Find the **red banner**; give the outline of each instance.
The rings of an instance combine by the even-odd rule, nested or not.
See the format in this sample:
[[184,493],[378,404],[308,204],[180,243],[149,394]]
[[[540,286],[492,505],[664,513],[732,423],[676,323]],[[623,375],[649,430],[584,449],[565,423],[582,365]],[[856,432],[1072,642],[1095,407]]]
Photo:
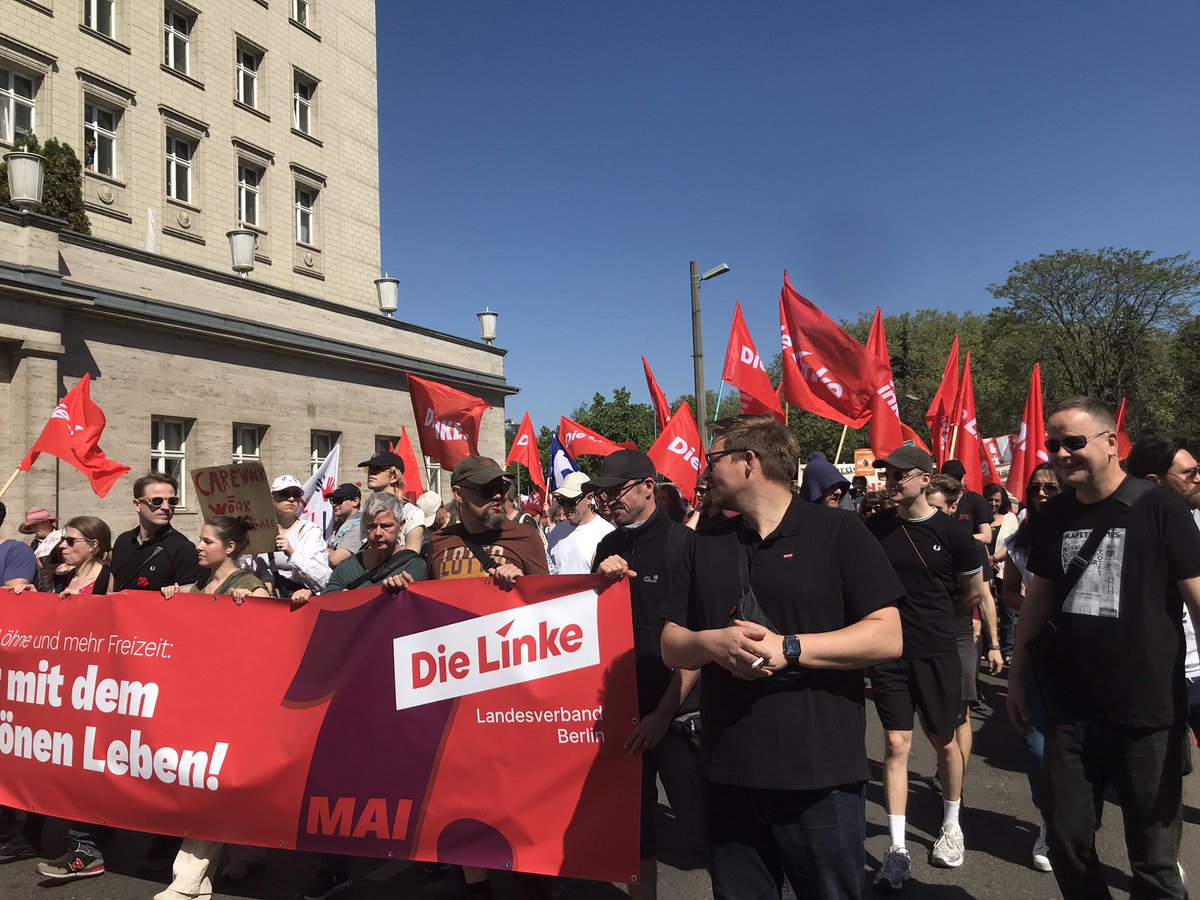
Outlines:
[[884,458],[906,441],[902,428],[881,310],[877,307],[866,346],[867,352],[873,356],[880,366],[881,380],[871,401],[870,442],[876,458]]
[[538,451],[537,439],[528,411],[524,416],[517,432],[505,463],[506,467],[514,462],[522,464],[527,468],[531,481],[539,486],[544,494],[547,489]]
[[778,392],[771,384],[767,371],[758,353],[742,314],[740,302],[736,304],[721,379],[740,391],[742,411],[747,414],[770,414],[783,423],[784,417]]
[[526,576],[510,594],[481,581],[420,582],[394,597],[370,588],[319,598],[295,611],[276,601],[250,599],[243,607],[209,595],[180,594],[168,603],[155,592],[59,600],[56,595],[0,593],[0,675],[7,700],[0,722],[0,804],[129,829],[235,843],[366,856],[395,857],[622,882],[637,874],[640,762],[622,747],[637,717],[628,586],[620,582],[597,595],[604,582],[594,576]]
[[695,487],[700,473],[705,467],[705,456],[697,425],[688,404],[684,401],[676,411],[667,429],[662,432],[647,453],[658,473],[675,483],[685,498],[695,504]]
[[405,490],[403,495],[413,504],[425,490],[423,472],[424,466],[418,463],[417,457],[405,427],[402,427],[399,439],[395,445],[394,450],[404,461]]
[[957,424],[953,439],[953,451],[950,457],[960,461],[965,469],[963,483],[966,488],[980,494],[983,488],[983,464],[979,434],[977,430],[976,409],[970,365],[971,355],[968,349],[965,356],[956,409]]
[[1127,458],[1132,449],[1132,443],[1127,433],[1125,424],[1126,404],[1127,398],[1123,397],[1119,409],[1116,419],[1116,431],[1118,450],[1118,460],[1123,461]]
[[939,468],[949,457],[952,434],[957,415],[954,405],[958,395],[959,375],[959,338],[956,334],[944,368],[942,379],[925,417],[926,422],[930,430],[930,442],[933,449],[932,454]]
[[[574,460],[582,455],[606,456],[625,448],[624,447],[564,416],[560,418],[559,439],[562,446]],[[636,445],[629,445],[635,450]]]
[[1006,486],[1008,491],[1022,503],[1026,502],[1026,490],[1034,469],[1042,463],[1049,461],[1049,455],[1044,447],[1045,425],[1043,414],[1043,399],[1040,374],[1040,363],[1035,363],[1031,375],[1030,385],[1019,430],[1011,446],[1011,462]]
[[657,427],[660,431],[666,428],[671,418],[669,404],[664,393],[658,384],[650,368],[646,358],[643,354],[642,359],[649,393],[651,398],[651,403],[655,413]]
[[444,470],[452,471],[457,463],[467,456],[478,454],[478,437],[482,414],[492,406],[482,399],[438,383],[407,375],[410,396],[413,406],[421,448],[424,455],[435,459]]

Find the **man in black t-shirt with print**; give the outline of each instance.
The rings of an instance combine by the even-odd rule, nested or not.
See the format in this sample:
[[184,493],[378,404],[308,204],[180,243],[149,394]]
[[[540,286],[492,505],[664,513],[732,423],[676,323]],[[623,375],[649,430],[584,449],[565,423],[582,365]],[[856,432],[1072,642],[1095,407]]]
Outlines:
[[1059,404],[1048,419],[1046,446],[1061,485],[1070,489],[1045,504],[1035,522],[1028,567],[1032,577],[1022,605],[1008,686],[1008,713],[1020,731],[1030,728],[1024,688],[1026,674],[1036,654],[1039,686],[1047,702],[1050,724],[1045,735],[1043,812],[1054,875],[1065,900],[1111,897],[1094,843],[1095,815],[1092,794],[1094,784],[1111,784],[1121,805],[1132,878],[1130,897],[1183,898],[1187,895],[1177,863],[1181,831],[1183,740],[1186,720],[1182,610],[1186,601],[1194,620],[1200,615],[1200,537],[1183,499],[1124,473],[1119,466],[1115,418],[1103,402],[1081,397]]
[[910,876],[910,861],[905,839],[908,768],[916,713],[920,713],[922,725],[938,756],[938,774],[943,796],[943,824],[930,858],[935,866],[954,868],[963,864],[965,849],[959,820],[964,759],[954,731],[965,722],[966,706],[962,696],[961,666],[956,635],[960,617],[980,601],[987,589],[982,575],[983,561],[979,546],[954,520],[932,506],[925,495],[935,466],[930,455],[918,447],[902,446],[874,465],[884,470],[885,488],[897,507],[874,516],[868,523],[904,586],[908,598],[900,607],[905,648],[902,659],[874,667],[871,677],[875,705],[886,734],[883,782],[891,845],[873,882],[898,891]]
[[708,463],[713,506],[740,513],[698,534],[683,562],[685,571],[663,606],[662,656],[666,666],[701,670],[701,780],[714,897],[718,900],[778,900],[785,876],[799,897],[842,900],[861,897],[865,828],[863,783],[870,777],[865,748],[864,667],[899,656],[901,646],[899,604],[904,592],[882,551],[855,513],[805,502],[790,489],[799,453],[794,435],[771,416],[742,416],[715,423]]

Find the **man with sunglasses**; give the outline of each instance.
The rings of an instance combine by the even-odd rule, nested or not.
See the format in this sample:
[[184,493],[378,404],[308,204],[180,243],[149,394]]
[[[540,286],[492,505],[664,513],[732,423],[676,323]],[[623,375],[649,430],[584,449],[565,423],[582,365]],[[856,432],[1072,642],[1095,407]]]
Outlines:
[[592,572],[597,547],[602,539],[613,530],[613,526],[595,512],[593,493],[585,488],[589,476],[582,472],[571,472],[563,480],[552,494],[567,518],[552,529],[548,537],[550,569],[552,574],[587,574]]
[[1125,838],[1132,873],[1130,897],[1183,898],[1187,895],[1178,866],[1182,803],[1182,771],[1187,709],[1184,676],[1183,610],[1185,602],[1195,620],[1200,611],[1200,535],[1185,504],[1173,491],[1156,489],[1120,470],[1115,418],[1105,403],[1080,397],[1057,405],[1048,419],[1045,445],[1064,491],[1044,505],[1035,521],[1027,568],[1032,576],[1022,603],[1007,701],[1010,720],[1024,734],[1030,727],[1024,680],[1032,665],[1048,711],[1043,764],[1045,791],[1043,809],[1054,876],[1065,900],[1111,897],[1095,846],[1094,785],[1107,783],[1114,789],[1123,814]]
[[177,482],[168,475],[152,472],[136,480],[133,486],[133,503],[139,522],[137,527],[118,536],[114,542],[111,566],[114,592],[127,589],[156,591],[168,585],[177,584],[184,589],[207,575],[200,567],[196,548],[193,542],[172,527],[171,523],[179,501]]

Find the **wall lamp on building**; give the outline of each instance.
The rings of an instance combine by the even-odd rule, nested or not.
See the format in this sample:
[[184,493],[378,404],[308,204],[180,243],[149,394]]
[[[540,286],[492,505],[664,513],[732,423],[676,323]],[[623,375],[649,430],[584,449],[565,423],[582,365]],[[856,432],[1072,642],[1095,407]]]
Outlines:
[[11,152],[4,155],[3,159],[7,166],[8,185],[10,197],[13,206],[23,211],[32,211],[41,207],[46,159],[38,154],[23,152]]
[[251,230],[242,228],[229,231],[227,235],[230,245],[232,260],[232,268],[241,278],[248,278],[249,274],[255,267],[255,253],[257,246],[257,233]]
[[481,339],[488,345],[492,345],[496,337],[496,326],[498,313],[489,309],[491,308],[485,308],[485,310],[477,313],[479,322],[480,334]]
[[398,307],[398,279],[388,277],[385,272],[385,276],[374,281],[377,291],[378,304],[381,314],[391,318]]

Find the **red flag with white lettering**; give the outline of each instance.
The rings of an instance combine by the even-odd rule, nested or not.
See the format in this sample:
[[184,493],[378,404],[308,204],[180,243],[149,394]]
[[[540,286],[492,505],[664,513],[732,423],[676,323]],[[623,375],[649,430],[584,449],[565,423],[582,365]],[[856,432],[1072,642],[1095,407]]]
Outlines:
[[131,469],[108,458],[100,448],[98,442],[106,424],[106,419],[102,410],[90,397],[90,373],[86,373],[55,407],[41,433],[17,469],[27,472],[41,453],[48,453],[71,465],[87,477],[94,492],[101,498],[105,497],[117,480]]
[[735,308],[722,375],[724,381],[738,390],[743,398],[742,409],[744,413],[768,413],[781,422],[785,420],[776,389],[771,385],[769,377],[744,320],[739,302],[735,304]]
[[963,483],[966,488],[980,494],[983,488],[981,448],[976,421],[976,409],[970,365],[971,354],[969,350],[965,353],[965,358],[957,403],[957,424],[955,436],[953,440],[954,448],[951,457],[960,461],[965,469]]
[[656,416],[657,427],[660,431],[666,428],[671,418],[669,404],[663,392],[659,386],[650,368],[645,356],[643,354],[642,358],[645,374],[653,408]]
[[516,434],[505,463],[506,467],[514,462],[523,464],[529,471],[531,481],[540,486],[544,495],[546,488],[545,478],[541,466],[536,437],[528,411],[524,416],[520,426]]
[[933,449],[932,454],[939,467],[949,458],[950,443],[956,415],[954,405],[958,396],[959,380],[959,338],[956,333],[943,373],[942,379],[938,389],[925,416],[925,420],[930,430],[930,442]]
[[696,423],[688,404],[684,401],[676,411],[667,429],[662,432],[647,453],[659,474],[675,483],[685,498],[694,504],[696,499],[695,488],[699,475],[705,466],[705,456]]
[[1045,433],[1042,392],[1039,363],[1035,363],[1032,370],[1030,384],[1019,430],[1012,444],[1010,468],[1006,485],[1007,491],[1023,503],[1027,502],[1025,493],[1035,467],[1049,461],[1049,455],[1044,447]]
[[995,438],[983,437],[981,443],[981,464],[983,471],[982,475],[984,484],[1003,484],[999,476],[999,470],[1002,463],[1002,457],[998,442]]
[[1127,434],[1125,424],[1126,400],[1123,396],[1116,420],[1116,429],[1118,452],[1118,460],[1121,461],[1125,460],[1132,450],[1132,444]]
[[405,428],[402,427],[400,438],[396,444],[394,450],[404,461],[405,490],[404,497],[414,504],[424,490],[423,467],[418,462],[413,446]]
[[485,400],[438,383],[407,375],[409,390],[415,414],[419,439],[423,454],[436,460],[444,470],[452,470],[459,461],[469,456],[478,454],[478,436],[483,413],[492,407]]
[[871,400],[870,442],[876,458],[882,459],[904,443],[904,435],[902,430],[881,309],[877,307],[866,346],[867,350],[876,360],[880,366],[881,380]]
[[856,428],[863,426],[871,418],[871,402],[883,377],[878,361],[822,311],[791,287],[785,270],[781,298],[792,353],[801,377],[798,384],[790,385],[792,392],[786,395],[789,402],[815,413]]
[[560,417],[559,442],[574,460],[582,455],[606,456],[625,448],[618,444],[566,417]]

